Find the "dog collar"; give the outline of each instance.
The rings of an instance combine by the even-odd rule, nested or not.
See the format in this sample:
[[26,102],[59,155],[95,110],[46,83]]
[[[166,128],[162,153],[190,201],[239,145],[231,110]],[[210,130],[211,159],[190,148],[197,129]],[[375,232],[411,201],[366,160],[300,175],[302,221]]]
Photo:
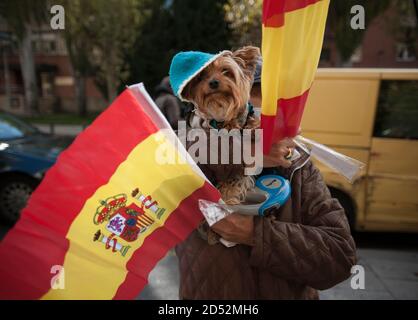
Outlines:
[[[247,121],[248,117],[254,115],[254,107],[249,101],[246,106],[245,112],[243,114],[240,118],[239,120],[242,124],[243,126]],[[213,128],[215,129],[219,129],[223,128],[224,121],[218,121],[214,119],[213,119],[209,121],[209,125]]]

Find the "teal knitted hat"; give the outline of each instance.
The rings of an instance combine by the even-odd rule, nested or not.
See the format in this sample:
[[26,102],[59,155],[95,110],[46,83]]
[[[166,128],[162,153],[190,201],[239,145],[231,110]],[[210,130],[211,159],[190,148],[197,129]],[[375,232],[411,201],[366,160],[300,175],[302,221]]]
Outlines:
[[203,52],[195,51],[188,51],[186,52],[180,52],[175,55],[172,60],[169,72],[170,83],[174,93],[179,99],[183,101],[188,101],[182,96],[182,92],[186,85],[199,73],[206,67],[226,51],[223,51],[217,54],[212,54]]

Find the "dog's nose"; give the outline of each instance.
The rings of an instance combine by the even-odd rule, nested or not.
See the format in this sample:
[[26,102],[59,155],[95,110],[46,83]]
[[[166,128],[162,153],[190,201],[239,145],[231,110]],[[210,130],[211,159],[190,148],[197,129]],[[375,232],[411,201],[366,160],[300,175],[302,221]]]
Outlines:
[[216,79],[212,79],[211,81],[210,79],[209,86],[212,89],[217,89],[219,86],[219,81]]

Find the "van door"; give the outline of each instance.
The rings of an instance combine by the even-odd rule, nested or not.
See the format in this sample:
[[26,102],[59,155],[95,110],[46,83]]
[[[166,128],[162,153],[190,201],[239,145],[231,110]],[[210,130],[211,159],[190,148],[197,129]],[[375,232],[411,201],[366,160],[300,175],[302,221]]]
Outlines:
[[378,105],[376,116],[368,170],[366,210],[366,228],[371,230],[404,231],[418,231],[418,122],[418,80],[381,80]]

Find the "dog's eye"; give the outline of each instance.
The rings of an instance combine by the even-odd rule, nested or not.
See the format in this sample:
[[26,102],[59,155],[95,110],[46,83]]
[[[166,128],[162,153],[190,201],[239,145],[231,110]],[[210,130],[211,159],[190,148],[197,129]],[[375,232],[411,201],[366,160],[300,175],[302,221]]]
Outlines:
[[230,71],[227,69],[223,69],[222,72],[222,74],[228,77],[232,76],[231,75]]
[[206,75],[205,71],[204,70],[200,72],[197,77],[198,81],[201,81],[205,79]]

